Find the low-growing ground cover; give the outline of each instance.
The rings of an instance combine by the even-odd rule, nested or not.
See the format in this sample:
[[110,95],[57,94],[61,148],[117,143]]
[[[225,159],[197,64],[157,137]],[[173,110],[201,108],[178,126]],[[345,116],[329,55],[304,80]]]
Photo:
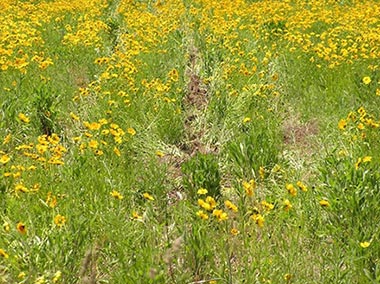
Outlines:
[[376,283],[380,282],[379,207],[380,116],[379,35],[380,4],[375,1],[222,1],[50,0],[5,0],[0,2],[0,194],[2,227],[0,231],[0,283]]

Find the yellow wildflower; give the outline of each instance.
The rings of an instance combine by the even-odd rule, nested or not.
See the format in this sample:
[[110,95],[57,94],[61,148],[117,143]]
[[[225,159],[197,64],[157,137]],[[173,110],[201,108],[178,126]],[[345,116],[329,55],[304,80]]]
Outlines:
[[261,166],[260,166],[259,170],[259,174],[261,179],[264,180],[265,176],[265,168]]
[[66,221],[66,217],[63,216],[59,214],[55,216],[54,219],[54,224],[59,227],[61,227],[65,225]]
[[78,121],[80,120],[79,116],[78,116],[72,112],[70,112],[70,116],[73,120]]
[[111,192],[111,196],[115,198],[116,199],[120,200],[123,199],[123,195],[118,192],[119,191],[114,190]]
[[358,129],[360,130],[364,130],[365,128],[364,124],[363,123],[359,123],[357,126]]
[[292,275],[288,273],[284,275],[284,280],[288,281],[286,282],[289,283],[291,281],[292,277]]
[[264,221],[265,221],[263,216],[260,214],[255,214],[251,216],[251,217],[260,228],[262,228],[264,225]]
[[205,203],[208,203],[212,209],[216,207],[217,204],[214,198],[210,196],[207,196],[205,201],[207,202]]
[[101,124],[97,122],[91,122],[93,123],[85,122],[83,123],[86,128],[90,130],[99,130],[101,126]]
[[364,78],[363,76],[362,82],[366,85],[370,84],[371,82],[371,78],[369,76],[365,76]]
[[293,195],[291,196],[296,196],[297,194],[297,190],[294,186],[293,184],[286,184],[286,189],[288,190],[289,194]]
[[137,133],[136,132],[134,128],[128,128],[127,131],[127,133],[131,135],[132,136],[133,136]]
[[200,217],[201,219],[206,220],[209,218],[207,214],[202,210],[198,210],[200,211],[197,211],[196,215]]
[[5,164],[9,162],[10,161],[10,157],[6,154],[2,155],[0,159],[0,163],[4,165]]
[[99,143],[95,140],[91,140],[88,145],[89,147],[93,149],[97,149],[99,145]]
[[308,192],[306,191],[308,190],[306,185],[302,182],[301,181],[297,181],[297,183],[296,183],[299,188],[304,192]]
[[3,146],[4,145],[10,142],[12,136],[13,135],[9,134],[4,138],[3,142]]
[[291,202],[287,199],[285,201],[284,199],[283,206],[284,204],[284,209],[285,211],[289,211],[292,207],[292,206]]
[[158,156],[160,158],[164,157],[165,155],[162,151],[158,150],[157,150],[155,154],[157,155],[155,156]]
[[355,168],[357,171],[362,162],[362,158],[359,157],[356,163],[355,164]]
[[10,257],[9,256],[3,249],[0,249],[0,256],[6,258],[6,259]]
[[141,217],[136,211],[133,211],[132,214],[132,219],[137,220],[142,219],[142,215]]
[[208,211],[211,211],[212,209],[209,203],[206,202],[202,199],[198,199],[198,205],[204,209]]
[[19,112],[18,117],[21,121],[25,123],[29,123],[30,121],[30,120],[24,113],[20,113]]
[[61,271],[57,271],[53,276],[52,281],[54,283],[56,283],[61,279],[62,273]]
[[119,158],[121,155],[121,154],[120,150],[116,147],[114,147],[113,151]]
[[341,130],[345,130],[347,126],[347,121],[345,119],[341,119],[338,124],[338,128]]
[[232,228],[230,231],[231,234],[235,236],[239,234],[240,233],[236,228]]
[[3,228],[5,232],[9,232],[10,230],[10,224],[9,223],[5,221],[3,224]]
[[251,121],[251,118],[250,117],[246,117],[243,119],[243,123],[247,123]]
[[19,222],[16,227],[17,231],[22,234],[26,234],[27,230],[25,224],[21,222]]
[[15,191],[16,193],[21,192],[25,193],[29,192],[28,188],[23,185],[24,184],[18,183],[20,184],[16,184],[15,187]]
[[217,221],[223,221],[228,219],[228,216],[226,212],[224,212],[220,209],[214,209],[212,214],[219,220]]
[[204,195],[208,193],[207,189],[201,188],[199,190],[198,188],[197,194],[200,195]]
[[370,156],[366,156],[364,157],[363,157],[362,161],[363,163],[367,163],[371,161],[372,159],[372,157]]
[[361,242],[360,245],[362,248],[368,248],[369,247],[371,243],[367,241],[363,242]]
[[238,212],[238,207],[230,201],[228,200],[225,201],[225,206],[229,209],[234,212]]
[[326,200],[323,200],[319,201],[319,204],[323,207],[329,207],[330,205],[330,203]]
[[256,183],[252,178],[249,182],[245,181],[242,182],[243,188],[244,188],[247,195],[251,197],[252,195],[253,197],[254,190],[256,187]]
[[45,276],[39,276],[41,277],[37,277],[34,283],[35,284],[45,284],[46,282]]
[[171,80],[175,82],[178,81],[179,77],[179,74],[177,70],[176,69],[172,69],[168,74],[168,76],[170,79]]
[[143,193],[143,197],[148,200],[153,201],[154,199],[154,197],[148,193]]
[[264,199],[261,203],[262,206],[267,210],[273,210],[274,208],[274,204],[266,202]]

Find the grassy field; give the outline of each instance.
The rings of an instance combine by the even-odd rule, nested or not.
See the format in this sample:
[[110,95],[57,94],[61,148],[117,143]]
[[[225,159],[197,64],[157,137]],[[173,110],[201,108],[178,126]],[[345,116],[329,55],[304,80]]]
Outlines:
[[289,0],[285,1],[220,0],[2,0],[0,9],[0,283],[187,283],[350,283],[380,283],[380,3],[376,1]]

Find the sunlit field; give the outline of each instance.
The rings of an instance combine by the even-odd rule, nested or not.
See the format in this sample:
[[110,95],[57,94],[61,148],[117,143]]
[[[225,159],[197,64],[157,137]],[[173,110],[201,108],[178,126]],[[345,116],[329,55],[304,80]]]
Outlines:
[[291,1],[217,0],[1,0],[0,8],[0,283],[111,283],[175,283],[182,284],[263,283],[380,283],[380,3],[376,1]]

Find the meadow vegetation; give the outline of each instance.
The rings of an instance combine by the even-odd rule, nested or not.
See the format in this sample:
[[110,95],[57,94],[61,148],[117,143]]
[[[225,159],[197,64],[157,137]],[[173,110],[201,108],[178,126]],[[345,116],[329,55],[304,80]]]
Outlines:
[[380,277],[380,71],[380,4],[376,1],[289,0],[285,1],[219,0],[2,0],[0,6],[0,283],[339,283],[380,283]]

